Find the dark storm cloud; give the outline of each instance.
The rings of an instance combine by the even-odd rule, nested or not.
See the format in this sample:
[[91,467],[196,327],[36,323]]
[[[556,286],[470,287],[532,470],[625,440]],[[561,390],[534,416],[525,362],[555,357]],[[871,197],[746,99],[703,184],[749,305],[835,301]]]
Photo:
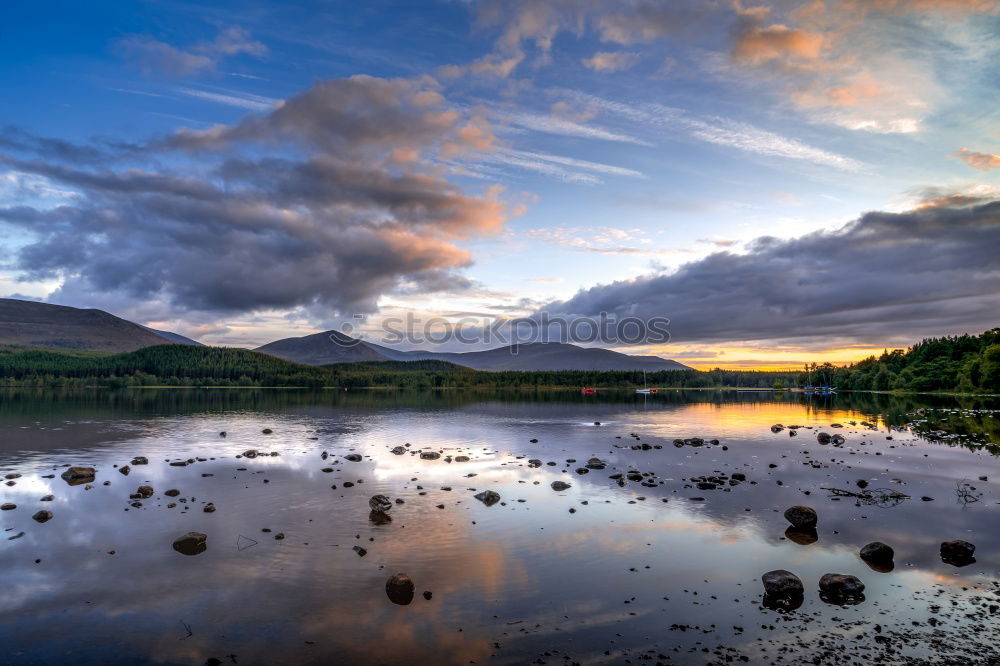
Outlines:
[[74,194],[54,208],[23,206],[0,209],[0,220],[29,232],[33,240],[18,251],[14,268],[27,279],[62,279],[61,294],[91,293],[141,303],[155,300],[174,310],[233,313],[273,308],[318,307],[341,313],[372,310],[380,295],[417,285],[426,290],[461,289],[468,284],[454,273],[471,262],[470,254],[454,245],[452,239],[497,231],[505,220],[497,189],[469,195],[445,179],[434,164],[436,156],[487,147],[492,137],[485,126],[450,109],[428,81],[387,81],[366,76],[323,82],[268,114],[204,132],[184,131],[148,144],[140,155],[128,150],[130,167],[115,167],[115,160],[74,164],[60,158],[82,148],[56,141],[20,139],[0,154],[0,163],[15,171],[41,176]]
[[585,289],[566,301],[552,303],[542,309],[552,314],[594,316],[602,312],[645,318],[656,316],[669,317],[671,335],[674,342],[826,338],[830,339],[907,337],[986,329],[1000,324],[1000,201],[967,208],[932,208],[897,214],[874,211],[836,231],[813,233],[790,241],[764,237],[750,244],[748,253],[719,252],[681,267],[673,274],[646,276]]

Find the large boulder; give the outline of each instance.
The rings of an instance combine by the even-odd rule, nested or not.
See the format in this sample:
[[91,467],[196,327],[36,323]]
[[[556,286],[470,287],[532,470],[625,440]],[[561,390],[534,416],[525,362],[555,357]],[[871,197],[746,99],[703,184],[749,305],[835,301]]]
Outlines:
[[789,508],[784,512],[784,516],[792,526],[800,530],[808,530],[815,529],[818,519],[816,511],[808,506],[797,505]]
[[403,573],[397,573],[389,577],[385,585],[386,593],[392,603],[400,605],[407,605],[413,601],[415,587],[413,582],[407,574]]

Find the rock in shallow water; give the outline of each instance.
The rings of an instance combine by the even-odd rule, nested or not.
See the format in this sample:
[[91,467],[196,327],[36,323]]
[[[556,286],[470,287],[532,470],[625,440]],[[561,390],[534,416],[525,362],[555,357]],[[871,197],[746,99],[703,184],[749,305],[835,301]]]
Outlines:
[[40,523],[44,523],[53,518],[53,513],[50,511],[44,510],[40,510],[32,516],[33,520]]
[[892,563],[894,556],[894,550],[886,544],[881,542],[873,542],[862,547],[859,553],[860,557],[867,562],[873,562],[881,564]]
[[962,540],[950,540],[942,543],[940,549],[941,558],[943,562],[957,566],[965,566],[975,562],[974,554],[976,547],[969,542]]
[[387,496],[379,494],[372,496],[369,500],[369,506],[372,511],[377,512],[381,512],[383,513],[388,511],[392,508],[392,504]]
[[175,539],[172,545],[174,550],[184,555],[191,556],[199,554],[203,552],[207,549],[207,535],[197,532],[190,532]]
[[65,470],[60,476],[64,480],[70,485],[77,485],[94,481],[96,472],[94,468],[90,467],[83,467],[73,466]]
[[563,491],[569,489],[571,486],[571,484],[561,481],[555,481],[551,483],[551,488],[555,491]]
[[497,492],[491,490],[487,490],[474,495],[475,499],[479,500],[488,507],[493,505],[500,501],[501,497]]
[[387,580],[385,587],[387,596],[392,603],[400,605],[407,605],[413,601],[415,587],[413,582],[407,574],[403,573],[396,573]]
[[817,523],[818,519],[816,511],[810,507],[799,505],[788,508],[784,513],[784,517],[795,527],[799,529],[814,529]]
[[804,587],[800,578],[794,574],[786,570],[775,570],[763,574],[762,579],[766,594],[772,597],[782,598],[787,597],[803,596],[804,592]]
[[821,577],[819,584],[821,599],[833,603],[859,603],[864,600],[865,585],[856,576],[843,574],[827,573]]

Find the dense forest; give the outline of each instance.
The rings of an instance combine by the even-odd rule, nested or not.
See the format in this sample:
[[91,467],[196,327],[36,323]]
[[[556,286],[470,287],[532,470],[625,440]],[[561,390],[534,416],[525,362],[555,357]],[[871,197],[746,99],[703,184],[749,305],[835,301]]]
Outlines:
[[[638,371],[478,371],[442,361],[373,361],[314,367],[289,362],[261,353],[242,349],[165,344],[123,354],[109,354],[10,348],[0,349],[0,386],[122,387],[135,386],[269,386],[358,388],[362,387],[535,389],[542,388],[642,388],[644,375]],[[836,386],[839,390],[1000,392],[1000,328],[978,335],[927,339],[906,350],[893,350],[844,367],[812,364],[800,372],[713,369],[709,371],[681,370],[650,372],[645,376],[649,386],[677,388],[789,388],[807,384]]]
[[[253,351],[230,348],[159,345],[124,354],[107,354],[8,348],[0,351],[0,383],[7,386],[125,387],[130,386],[280,386],[353,388],[377,386],[411,388],[541,388],[560,387],[633,388],[643,386],[643,374],[638,371],[601,371],[491,372],[474,370],[442,361],[377,361],[339,364],[317,367],[296,364]],[[717,370],[707,372],[685,370],[646,373],[649,386],[704,388],[720,386],[748,388],[771,388],[776,384],[790,386],[797,380],[794,372],[733,371]]]
[[1000,327],[976,336],[967,335],[926,339],[905,350],[886,351],[880,356],[873,356],[844,368],[828,364],[808,366],[796,379],[800,384],[831,385],[847,390],[873,390],[880,391],[899,390],[924,392],[943,391],[1000,393]]

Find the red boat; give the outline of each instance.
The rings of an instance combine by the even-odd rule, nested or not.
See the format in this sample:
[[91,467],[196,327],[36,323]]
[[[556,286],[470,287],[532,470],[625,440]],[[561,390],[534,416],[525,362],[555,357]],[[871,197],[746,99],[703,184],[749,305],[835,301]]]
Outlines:
[[583,388],[581,391],[582,394],[588,395],[592,395],[597,393],[597,392],[595,388]]

